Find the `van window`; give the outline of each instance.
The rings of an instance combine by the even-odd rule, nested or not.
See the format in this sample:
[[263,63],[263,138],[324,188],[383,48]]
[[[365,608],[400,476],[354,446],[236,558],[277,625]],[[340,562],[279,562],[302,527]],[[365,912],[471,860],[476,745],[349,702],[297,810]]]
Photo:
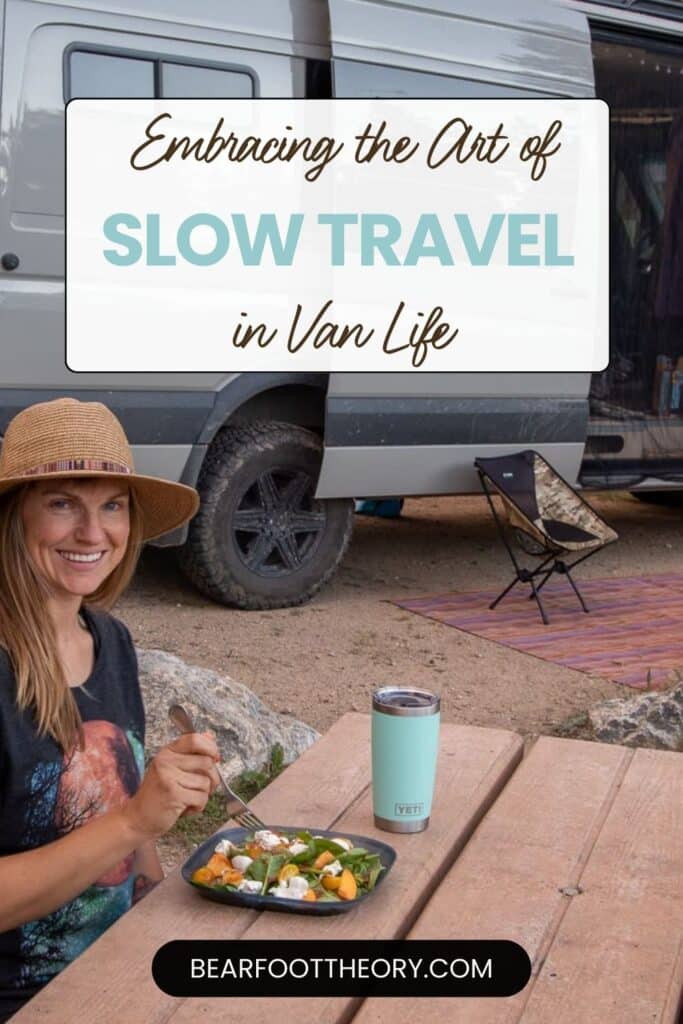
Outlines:
[[68,76],[66,87],[67,99],[78,98],[249,98],[255,94],[254,79],[247,71],[190,64],[150,57],[98,51],[72,50],[69,55]]
[[154,98],[154,61],[109,54],[80,51],[73,51],[70,55],[69,67],[70,73],[70,83],[69,98]]
[[247,73],[229,70],[168,62],[162,62],[161,67],[161,95],[166,98],[248,98],[254,96],[253,80]]

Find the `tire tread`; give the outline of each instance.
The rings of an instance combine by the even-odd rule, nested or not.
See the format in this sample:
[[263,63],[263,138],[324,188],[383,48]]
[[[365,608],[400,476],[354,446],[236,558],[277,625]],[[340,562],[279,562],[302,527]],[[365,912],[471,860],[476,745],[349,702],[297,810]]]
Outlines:
[[198,590],[215,601],[248,610],[263,610],[300,605],[307,601],[329,581],[337,569],[349,544],[353,523],[353,503],[348,499],[348,507],[336,555],[317,579],[302,589],[300,593],[284,598],[251,592],[232,576],[227,566],[220,568],[222,560],[219,553],[216,535],[215,518],[217,506],[231,478],[251,455],[294,443],[320,454],[322,449],[320,438],[313,432],[296,425],[277,422],[252,421],[227,425],[218,432],[211,445],[204,461],[197,485],[201,500],[200,510],[190,525],[187,539],[178,556],[182,571]]

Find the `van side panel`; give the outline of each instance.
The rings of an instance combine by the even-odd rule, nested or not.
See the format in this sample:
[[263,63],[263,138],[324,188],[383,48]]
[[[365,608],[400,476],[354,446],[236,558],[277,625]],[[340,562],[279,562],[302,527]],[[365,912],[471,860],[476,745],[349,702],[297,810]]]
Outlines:
[[5,0],[0,0],[0,112],[2,108],[2,84],[3,62],[3,46],[4,32],[5,10]]
[[[19,401],[34,401],[65,393],[86,399],[101,398],[121,416],[147,460],[154,444],[174,447],[174,465],[179,464],[182,444],[187,455],[202,433],[218,393],[232,374],[76,374],[66,369],[64,324],[64,105],[68,98],[70,54],[79,50],[109,56],[134,55],[136,60],[163,61],[184,65],[246,69],[253,81],[256,96],[305,96],[306,59],[329,57],[327,9],[319,0],[250,0],[249,5],[227,4],[213,0],[147,0],[143,3],[91,0],[49,3],[44,0],[0,0],[0,12],[6,10],[0,121],[0,253],[13,252],[19,257],[19,267],[10,273],[0,269],[0,432]],[[164,416],[152,413],[154,395],[164,404]]]
[[[319,497],[396,495],[480,490],[473,464],[474,457],[504,454],[526,447],[537,447],[569,480],[576,480],[582,459],[587,426],[590,374],[501,374],[493,373],[332,374],[328,391],[325,452],[317,493]],[[335,96],[488,97],[594,96],[594,83],[590,35],[585,14],[544,0],[525,0],[513,4],[505,0],[427,0],[330,0]]]
[[[545,0],[423,0],[419,4],[409,0],[329,0],[337,95],[352,95],[354,72],[344,62],[361,62],[389,69],[398,68],[462,79],[465,87],[471,82],[512,88],[528,95],[539,94],[575,97],[594,96],[594,79],[587,19],[584,14]],[[464,95],[453,90],[450,95]]]

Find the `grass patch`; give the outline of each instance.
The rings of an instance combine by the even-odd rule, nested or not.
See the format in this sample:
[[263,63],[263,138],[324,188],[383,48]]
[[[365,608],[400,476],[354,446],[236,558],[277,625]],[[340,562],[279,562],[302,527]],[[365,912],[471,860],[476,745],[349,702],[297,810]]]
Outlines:
[[182,839],[188,851],[202,842],[218,829],[225,820],[225,797],[218,791],[210,797],[204,810],[201,815],[183,817],[179,818],[168,834]]
[[[167,835],[181,839],[189,852],[215,832],[226,820],[225,795],[219,788],[209,799],[201,815],[180,818]],[[280,744],[274,744],[268,762],[259,769],[247,771],[230,781],[230,786],[246,803],[254,797],[282,772],[284,765],[284,750]]]
[[594,740],[594,736],[588,712],[582,711],[570,715],[559,723],[548,730],[548,734],[565,738]]
[[268,762],[259,770],[245,771],[229,784],[238,795],[247,802],[252,799],[274,779],[281,773],[284,767],[284,750],[280,744],[275,744],[271,750]]

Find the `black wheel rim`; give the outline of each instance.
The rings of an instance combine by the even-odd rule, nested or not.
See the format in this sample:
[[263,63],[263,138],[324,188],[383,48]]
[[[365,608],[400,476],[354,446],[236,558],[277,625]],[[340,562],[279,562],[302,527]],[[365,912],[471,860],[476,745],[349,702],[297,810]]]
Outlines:
[[306,471],[282,469],[270,469],[258,476],[242,495],[232,516],[231,529],[234,543],[242,561],[251,572],[268,578],[288,576],[304,567],[313,557],[326,525],[325,503],[314,499],[315,482]]

